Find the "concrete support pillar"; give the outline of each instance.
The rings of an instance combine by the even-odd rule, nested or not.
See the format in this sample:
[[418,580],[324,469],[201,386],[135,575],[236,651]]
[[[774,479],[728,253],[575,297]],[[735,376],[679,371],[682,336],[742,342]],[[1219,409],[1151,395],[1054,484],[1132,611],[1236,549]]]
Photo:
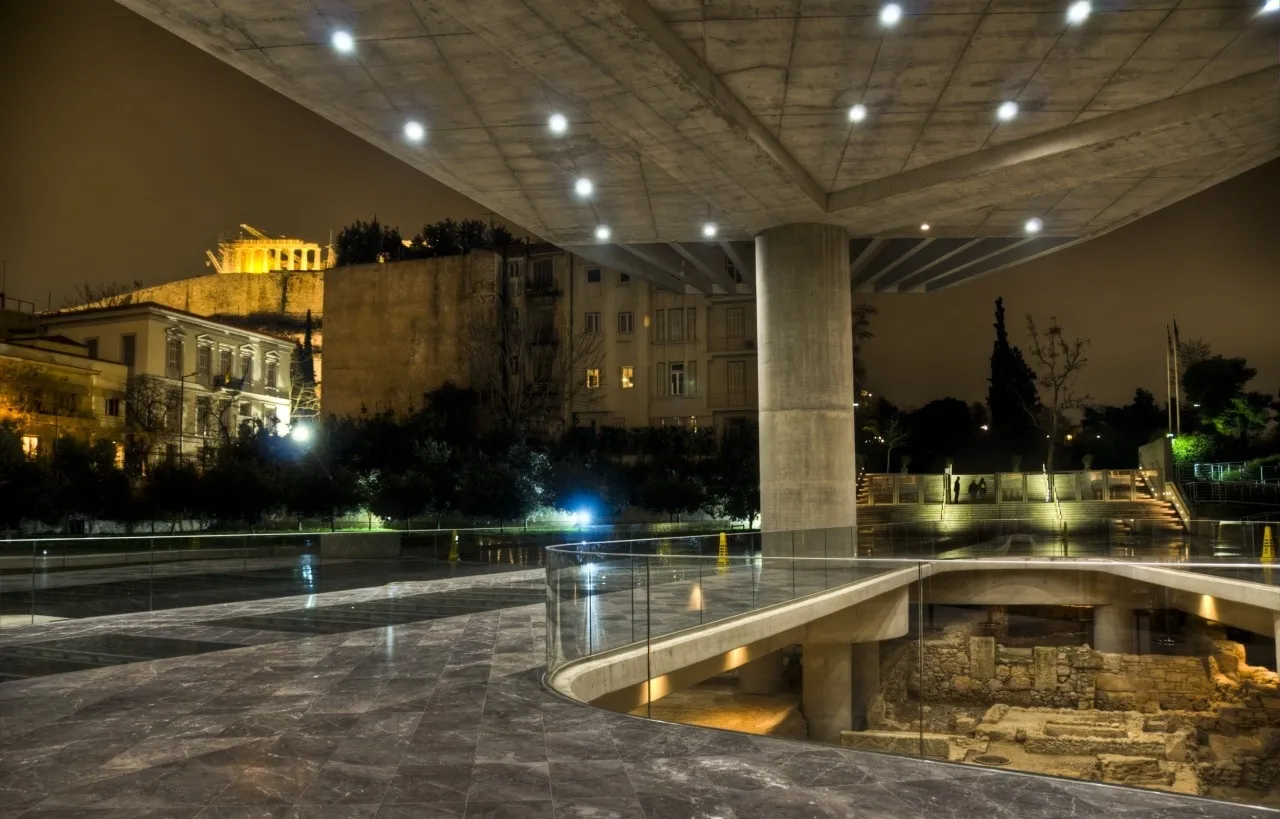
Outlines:
[[870,704],[880,691],[880,683],[879,642],[852,644],[852,701],[851,706],[852,730],[868,730],[867,714]]
[[746,663],[738,668],[738,689],[742,694],[775,694],[782,690],[783,678],[783,657],[781,651],[775,651],[764,656]]
[[[818,224],[794,224],[768,229],[756,237],[761,506],[761,530],[766,533],[793,530],[827,530],[821,537],[805,538],[805,553],[829,556],[855,555],[853,532],[856,521],[856,482],[853,405],[851,292],[848,262],[848,233],[841,227]],[[765,555],[793,553],[775,546],[768,535],[762,540]]]
[[802,709],[807,722],[809,739],[822,742],[839,743],[841,731],[852,730],[853,720],[853,651],[849,643],[804,643],[802,650]]
[[1130,654],[1134,652],[1135,634],[1136,636],[1134,613],[1131,609],[1114,606],[1095,606],[1093,610],[1094,621],[1093,628],[1093,648],[1100,652]]

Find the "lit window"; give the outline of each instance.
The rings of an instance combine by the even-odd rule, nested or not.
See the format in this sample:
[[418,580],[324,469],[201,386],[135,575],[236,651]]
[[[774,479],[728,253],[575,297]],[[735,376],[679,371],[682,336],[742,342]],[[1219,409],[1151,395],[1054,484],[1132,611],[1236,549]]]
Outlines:
[[196,431],[198,435],[206,435],[210,434],[212,427],[212,409],[211,400],[205,396],[197,397],[196,408]]
[[586,271],[586,283],[599,283],[601,280],[601,268],[588,268]]
[[587,389],[596,389],[600,387],[600,372],[599,368],[588,368],[586,371],[586,380],[585,385]]
[[198,347],[197,358],[197,375],[200,383],[207,385],[210,383],[212,372],[212,348],[207,345],[202,345]]
[[252,381],[254,368],[254,358],[252,352],[242,352],[241,359],[241,365],[240,370],[241,378],[248,382]]
[[634,314],[631,312],[618,312],[618,333],[632,333],[634,330]]
[[685,366],[683,362],[673,362],[670,364],[669,377],[669,395],[674,396],[683,396],[686,394],[685,371]]
[[223,349],[220,351],[219,368],[219,374],[221,378],[221,382],[224,383],[231,378],[233,354],[231,349]]
[[37,436],[31,435],[25,435],[21,437],[21,444],[24,455],[29,458],[33,458],[39,453],[39,440]]
[[634,366],[622,366],[620,372],[620,384],[622,389],[629,389],[634,388],[635,384],[634,377]]
[[264,382],[264,386],[269,389],[275,389],[277,386],[278,372],[278,363],[274,361],[267,361],[265,369]]
[[601,314],[598,312],[585,313],[585,327],[584,332],[590,334],[597,334],[601,332]]
[[117,469],[123,469],[125,464],[125,449],[123,444],[119,443],[114,443],[114,464]]
[[171,338],[167,340],[166,353],[166,376],[172,379],[177,379],[181,377],[183,364],[182,361],[183,356],[182,343],[181,339]]

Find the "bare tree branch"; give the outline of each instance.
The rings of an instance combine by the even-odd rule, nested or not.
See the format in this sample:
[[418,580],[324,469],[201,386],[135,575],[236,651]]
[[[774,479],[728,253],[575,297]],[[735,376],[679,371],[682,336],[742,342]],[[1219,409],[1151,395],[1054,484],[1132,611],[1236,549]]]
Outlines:
[[1069,340],[1055,317],[1051,317],[1048,328],[1042,333],[1038,330],[1033,315],[1027,314],[1027,325],[1031,340],[1032,367],[1035,371],[1037,385],[1048,398],[1035,420],[1040,428],[1047,433],[1049,441],[1046,459],[1046,471],[1051,494],[1054,486],[1054,456],[1064,411],[1082,408],[1091,400],[1091,396],[1077,392],[1078,377],[1089,361],[1084,353],[1090,340],[1079,337]]

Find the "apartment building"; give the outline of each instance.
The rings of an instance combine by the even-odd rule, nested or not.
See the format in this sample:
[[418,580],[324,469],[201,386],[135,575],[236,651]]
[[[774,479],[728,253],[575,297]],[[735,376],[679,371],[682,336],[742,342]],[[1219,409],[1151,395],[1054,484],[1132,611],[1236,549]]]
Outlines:
[[714,295],[666,290],[622,272],[567,253],[573,270],[570,298],[573,329],[602,334],[602,355],[598,365],[585,368],[582,377],[588,389],[574,397],[575,424],[630,427],[653,426],[722,426],[755,417],[757,410],[756,322],[754,296],[749,293]]
[[246,424],[276,425],[289,422],[291,342],[239,328],[154,303],[140,303],[40,316],[42,334],[63,336],[84,347],[86,359],[121,365],[128,382],[125,399],[129,406],[130,435],[134,441],[142,441],[141,454],[148,460],[205,459],[224,436],[236,434]]

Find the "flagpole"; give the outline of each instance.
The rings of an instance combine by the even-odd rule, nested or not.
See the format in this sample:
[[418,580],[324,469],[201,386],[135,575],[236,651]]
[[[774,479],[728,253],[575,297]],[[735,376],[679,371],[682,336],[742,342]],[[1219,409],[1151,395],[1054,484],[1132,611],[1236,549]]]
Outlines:
[[1173,323],[1174,341],[1172,350],[1173,354],[1173,364],[1172,371],[1174,380],[1175,414],[1175,423],[1176,435],[1180,436],[1181,432],[1180,406],[1181,402],[1180,381],[1180,364],[1179,357],[1180,338],[1175,318]]
[[1172,348],[1172,339],[1167,325],[1166,328],[1167,338],[1168,342],[1166,352],[1166,382],[1167,404],[1168,428],[1171,435],[1174,431],[1174,426],[1172,396],[1171,354]]

